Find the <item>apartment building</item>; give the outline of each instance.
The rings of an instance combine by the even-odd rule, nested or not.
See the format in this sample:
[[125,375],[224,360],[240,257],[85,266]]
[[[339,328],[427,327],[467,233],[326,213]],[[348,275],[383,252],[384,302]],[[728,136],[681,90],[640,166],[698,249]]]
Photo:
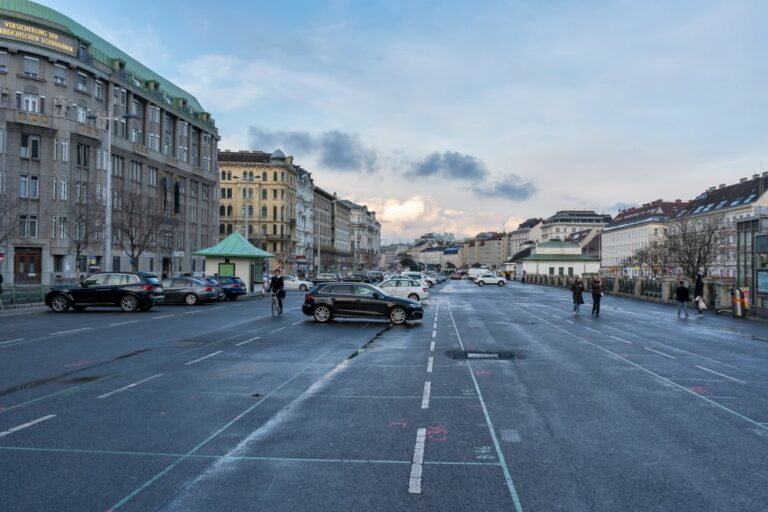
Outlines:
[[351,209],[345,201],[339,199],[335,194],[332,205],[333,211],[333,239],[335,270],[341,273],[345,273],[353,270],[351,231]]
[[301,275],[305,275],[314,269],[314,249],[315,245],[314,218],[314,184],[311,173],[300,167],[297,167],[297,186],[296,195],[297,199],[296,210],[296,257],[297,272]]
[[511,256],[517,253],[524,248],[523,245],[526,242],[538,243],[542,238],[542,231],[541,229],[544,219],[538,218],[531,218],[520,224],[517,229],[506,234],[508,245],[507,253]]
[[360,205],[348,200],[342,200],[350,209],[350,241],[354,270],[371,270],[379,267],[381,244],[381,226],[377,219],[374,211],[369,211],[366,205]]
[[559,211],[544,221],[541,226],[541,240],[546,241],[556,239],[563,240],[568,234],[595,227],[603,227],[610,223],[612,219],[610,215],[602,214],[598,214],[593,211]]
[[334,196],[316,185],[313,192],[314,200],[314,208],[313,212],[315,243],[314,247],[315,253],[315,272],[317,273],[330,271],[335,263],[335,255],[333,225],[334,203]]
[[280,268],[285,273],[297,272],[296,250],[297,168],[293,163],[293,156],[287,156],[279,149],[271,153],[256,151],[220,151],[218,155],[220,172],[219,236],[221,240],[237,229],[255,245],[275,255],[271,263],[272,268]]
[[[0,248],[4,256],[0,269],[7,283],[47,284],[78,278],[90,271],[136,269],[153,272],[203,271],[204,259],[192,256],[193,251],[212,245],[216,240],[218,182],[217,155],[218,132],[213,120],[195,97],[61,13],[32,2],[17,0],[0,9],[6,28],[0,35],[0,203],[14,214],[13,228]],[[130,235],[146,235],[149,245],[140,249]]]

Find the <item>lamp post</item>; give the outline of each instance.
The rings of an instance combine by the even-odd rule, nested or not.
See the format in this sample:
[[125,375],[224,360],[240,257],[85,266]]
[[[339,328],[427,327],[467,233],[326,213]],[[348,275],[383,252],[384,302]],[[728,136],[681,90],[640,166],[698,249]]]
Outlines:
[[[105,271],[112,270],[112,204],[113,200],[112,185],[112,165],[111,156],[112,131],[109,122],[132,119],[138,117],[132,113],[128,113],[118,116],[112,116],[109,112],[106,117],[102,117],[107,123],[107,152],[106,156],[107,164],[107,172],[105,185],[107,190],[105,221],[105,261],[103,266]],[[98,119],[99,117],[95,115],[90,115],[88,119]],[[111,110],[112,103],[110,100],[109,105]]]

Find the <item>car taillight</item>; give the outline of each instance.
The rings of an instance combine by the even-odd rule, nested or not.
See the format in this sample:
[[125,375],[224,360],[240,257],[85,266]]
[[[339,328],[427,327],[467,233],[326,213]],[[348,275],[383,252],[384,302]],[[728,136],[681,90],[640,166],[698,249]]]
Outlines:
[[206,287],[204,291],[207,292],[212,292],[213,290],[213,288],[211,287]]
[[155,286],[150,284],[145,284],[141,286],[143,287],[142,288],[147,291],[151,291],[150,292],[155,290]]
[[428,293],[429,291],[429,289],[428,288],[424,288],[423,291],[423,292]]
[[237,283],[233,283],[232,286],[234,288],[238,288],[240,285]]
[[314,301],[314,297],[310,294],[305,294],[305,302],[310,302]]

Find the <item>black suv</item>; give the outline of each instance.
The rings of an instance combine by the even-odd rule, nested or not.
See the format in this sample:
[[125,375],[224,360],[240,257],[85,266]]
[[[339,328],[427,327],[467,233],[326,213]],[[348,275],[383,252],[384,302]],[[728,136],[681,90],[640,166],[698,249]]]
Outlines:
[[219,284],[222,288],[222,290],[226,299],[232,301],[236,300],[239,296],[247,294],[247,288],[245,283],[240,277],[224,276],[206,276],[205,280],[213,280]]
[[77,311],[81,311],[90,306],[119,306],[123,311],[132,312],[137,310],[146,311],[150,310],[155,304],[164,300],[164,292],[159,280],[155,275],[140,272],[136,273],[109,272],[95,275],[88,278],[80,283],[70,285],[54,287],[45,297],[45,302],[54,312],[65,312],[71,307]]
[[316,321],[323,323],[328,321],[335,316],[344,317],[379,318],[386,319],[399,326],[409,320],[417,320],[423,318],[423,310],[419,302],[404,298],[389,296],[381,289],[368,284],[358,283],[329,283],[318,285],[305,295],[305,301],[302,307],[302,312],[306,315],[314,317]]

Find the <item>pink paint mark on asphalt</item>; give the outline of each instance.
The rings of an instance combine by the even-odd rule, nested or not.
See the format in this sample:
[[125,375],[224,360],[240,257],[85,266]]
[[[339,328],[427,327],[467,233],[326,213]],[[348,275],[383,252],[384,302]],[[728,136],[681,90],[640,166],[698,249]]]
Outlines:
[[390,426],[394,426],[404,429],[407,427],[407,423],[403,421],[394,421],[389,423]]
[[712,393],[704,387],[702,386],[697,385],[695,386],[691,386],[687,387],[688,389],[697,394],[702,396],[707,395],[711,395]]
[[427,427],[427,437],[432,441],[439,441],[437,442],[447,441],[448,432],[447,428],[441,425],[436,425]]
[[486,377],[491,375],[493,373],[489,370],[483,369],[479,369],[474,372],[475,376],[482,377]]

